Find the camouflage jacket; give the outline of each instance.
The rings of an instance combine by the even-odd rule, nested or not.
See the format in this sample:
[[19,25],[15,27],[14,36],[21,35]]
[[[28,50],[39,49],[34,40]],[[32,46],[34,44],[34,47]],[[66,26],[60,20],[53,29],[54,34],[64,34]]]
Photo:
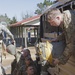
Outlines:
[[[6,26],[2,25],[0,25],[0,34],[4,32],[13,40],[14,40],[14,36],[13,35]],[[2,35],[4,36],[3,33]]]
[[66,45],[65,49],[62,55],[61,54],[61,58],[60,56],[59,58],[61,64],[65,64],[73,53],[73,51],[75,48],[74,49],[75,45],[75,11],[73,10],[67,10],[63,12],[64,20],[64,26],[63,29],[64,33],[63,37],[65,34]]

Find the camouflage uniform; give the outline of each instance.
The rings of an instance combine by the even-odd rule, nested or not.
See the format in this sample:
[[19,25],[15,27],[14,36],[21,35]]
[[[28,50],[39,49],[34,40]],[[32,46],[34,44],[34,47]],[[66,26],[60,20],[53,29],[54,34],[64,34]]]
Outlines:
[[[14,38],[12,34],[7,27],[1,24],[0,25],[0,33],[1,35],[4,31],[13,41],[14,39]],[[2,70],[1,68],[2,64],[1,65],[2,61],[1,63],[2,52],[0,48],[0,75],[2,73],[1,69]]]
[[0,34],[4,32],[7,34],[8,34],[9,37],[13,40],[14,40],[14,36],[12,34],[8,29],[6,26],[2,25],[0,25]]
[[63,30],[64,32],[66,42],[66,46],[64,51],[62,55],[61,54],[61,58],[60,56],[59,58],[61,64],[65,64],[73,53],[73,52],[75,48],[75,14],[74,10],[67,10],[63,12],[64,20]]

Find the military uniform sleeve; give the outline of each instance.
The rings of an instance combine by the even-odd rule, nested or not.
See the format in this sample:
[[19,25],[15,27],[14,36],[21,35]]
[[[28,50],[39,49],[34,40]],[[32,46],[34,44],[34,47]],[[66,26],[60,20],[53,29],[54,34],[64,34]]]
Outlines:
[[64,25],[65,35],[66,41],[66,45],[65,49],[63,53],[58,59],[59,59],[61,64],[65,64],[73,53],[75,48],[75,11],[71,10],[66,10],[64,13]]
[[74,49],[73,44],[69,43],[69,45],[68,43],[62,55],[58,58],[60,62],[60,64],[65,64],[68,60],[72,54],[73,52],[73,47]]
[[[68,60],[70,57],[72,55],[75,48],[75,31],[71,31],[70,29],[67,31],[67,33],[65,37],[66,37],[66,47],[65,47],[64,51],[61,56],[59,58],[61,64],[65,64]],[[71,32],[70,32],[71,31]]]
[[2,24],[1,30],[6,32],[11,39],[14,40],[14,37],[7,27],[6,27],[3,25]]

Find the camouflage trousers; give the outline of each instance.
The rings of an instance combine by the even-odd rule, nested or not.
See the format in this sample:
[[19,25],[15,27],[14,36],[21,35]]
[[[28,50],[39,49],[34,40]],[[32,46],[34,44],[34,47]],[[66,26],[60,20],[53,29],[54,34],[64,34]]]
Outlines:
[[1,56],[0,57],[0,75],[6,75],[4,68],[2,67]]
[[4,75],[2,73],[2,69],[1,67],[2,63],[1,65],[2,60],[2,56],[1,51],[0,49],[0,75]]
[[0,43],[0,75],[6,75],[5,71],[2,65],[2,46],[1,48],[2,45]]

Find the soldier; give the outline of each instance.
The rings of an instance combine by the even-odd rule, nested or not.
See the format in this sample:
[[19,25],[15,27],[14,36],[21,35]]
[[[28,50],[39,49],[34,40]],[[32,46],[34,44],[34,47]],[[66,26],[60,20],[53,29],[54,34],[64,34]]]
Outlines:
[[[4,31],[7,35],[8,33],[8,35],[12,40],[12,42],[14,42],[14,38],[12,34],[8,29],[7,27],[1,24],[0,25],[0,33],[1,35]],[[2,63],[1,60],[2,55],[2,51],[0,49],[0,75],[4,75],[2,74],[1,63]]]
[[[54,59],[54,63],[55,65],[60,63],[61,64],[65,64],[73,53],[73,51],[75,48],[74,49],[75,45],[75,11],[73,10],[67,10],[62,12],[64,13],[61,13],[59,9],[55,8],[53,9],[49,11],[48,11],[47,15],[47,19],[50,24],[50,25],[55,26],[60,26],[63,30],[62,36],[61,34],[56,40],[53,41],[62,40],[64,38],[65,38],[66,45],[65,49],[63,53],[58,59],[56,58]],[[65,37],[63,37],[63,36],[64,36]]]
[[31,36],[30,27],[28,30],[28,41],[30,44],[31,40]]
[[[6,57],[6,47],[7,47],[9,42],[8,38],[9,36],[12,40],[11,44],[12,43],[16,42],[14,41],[14,37],[12,33],[7,29],[7,25],[0,24],[2,25],[0,25],[2,28],[1,27],[2,33],[2,37],[3,35],[2,43],[2,47],[3,53]],[[7,52],[8,52],[8,51],[7,50]],[[12,53],[13,53],[13,52],[12,51]]]

